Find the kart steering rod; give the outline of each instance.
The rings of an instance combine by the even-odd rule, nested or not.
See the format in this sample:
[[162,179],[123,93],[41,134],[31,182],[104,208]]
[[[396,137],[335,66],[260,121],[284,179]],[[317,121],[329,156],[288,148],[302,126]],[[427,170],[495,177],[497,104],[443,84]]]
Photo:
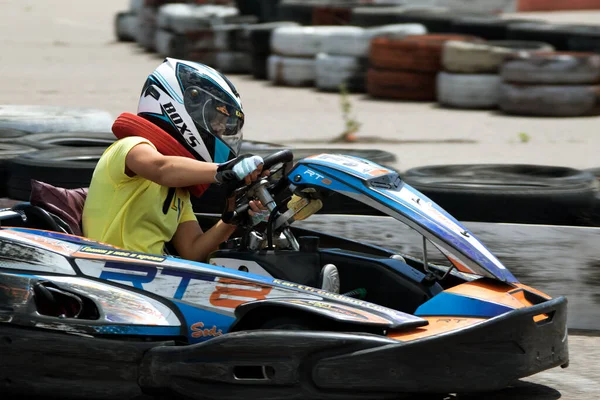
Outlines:
[[[248,193],[258,198],[261,202],[269,211],[272,214],[277,205],[267,188],[269,182],[266,178],[262,178],[252,186]],[[283,150],[264,158],[263,170],[269,169],[276,164],[289,162],[293,160],[293,153],[289,150]],[[299,244],[287,226],[283,231],[284,234],[294,249],[299,251]]]

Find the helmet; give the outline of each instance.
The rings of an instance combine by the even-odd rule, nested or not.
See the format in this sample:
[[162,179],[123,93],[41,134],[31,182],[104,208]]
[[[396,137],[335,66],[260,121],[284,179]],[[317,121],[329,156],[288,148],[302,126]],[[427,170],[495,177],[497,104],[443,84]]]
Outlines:
[[221,73],[206,65],[167,57],[148,77],[143,88],[138,106],[138,116],[143,117],[161,128],[173,137],[200,161],[221,163],[236,157],[239,151],[243,135],[244,114],[239,94],[232,83]]

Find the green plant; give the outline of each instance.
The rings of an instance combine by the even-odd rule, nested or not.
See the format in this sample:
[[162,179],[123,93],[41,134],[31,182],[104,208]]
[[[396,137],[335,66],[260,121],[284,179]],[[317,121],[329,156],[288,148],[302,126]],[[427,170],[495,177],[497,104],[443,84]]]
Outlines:
[[530,137],[527,133],[521,132],[518,134],[520,142],[522,143],[526,143],[530,141]]
[[352,105],[350,99],[349,92],[345,83],[339,84],[340,96],[340,102],[342,113],[342,117],[344,121],[345,125],[345,129],[341,136],[347,137],[357,132],[361,125],[351,114],[352,110]]

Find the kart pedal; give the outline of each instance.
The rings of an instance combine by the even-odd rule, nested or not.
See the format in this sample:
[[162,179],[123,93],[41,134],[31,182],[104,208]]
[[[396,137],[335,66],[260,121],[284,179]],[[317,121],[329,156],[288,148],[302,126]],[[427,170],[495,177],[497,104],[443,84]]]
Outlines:
[[340,283],[338,270],[336,266],[332,264],[328,264],[323,267],[321,271],[319,280],[321,283],[321,289],[331,292],[339,294],[340,288]]

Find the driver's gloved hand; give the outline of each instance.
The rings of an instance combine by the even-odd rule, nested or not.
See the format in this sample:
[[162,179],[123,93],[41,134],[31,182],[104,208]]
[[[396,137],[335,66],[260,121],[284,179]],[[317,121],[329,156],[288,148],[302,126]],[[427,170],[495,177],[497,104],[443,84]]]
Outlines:
[[254,172],[258,170],[258,168],[263,162],[262,157],[249,154],[245,154],[237,157],[225,163],[219,164],[215,178],[218,184],[236,183],[242,180]]
[[[242,224],[247,225],[254,226],[262,222],[268,221],[269,215],[269,211],[263,207],[259,209],[260,202],[254,200],[250,202],[244,207],[236,209],[235,195],[231,195],[225,202],[225,206],[221,216],[222,221],[228,224],[238,225]],[[241,211],[238,215],[235,211]],[[251,207],[250,203],[254,203]]]

